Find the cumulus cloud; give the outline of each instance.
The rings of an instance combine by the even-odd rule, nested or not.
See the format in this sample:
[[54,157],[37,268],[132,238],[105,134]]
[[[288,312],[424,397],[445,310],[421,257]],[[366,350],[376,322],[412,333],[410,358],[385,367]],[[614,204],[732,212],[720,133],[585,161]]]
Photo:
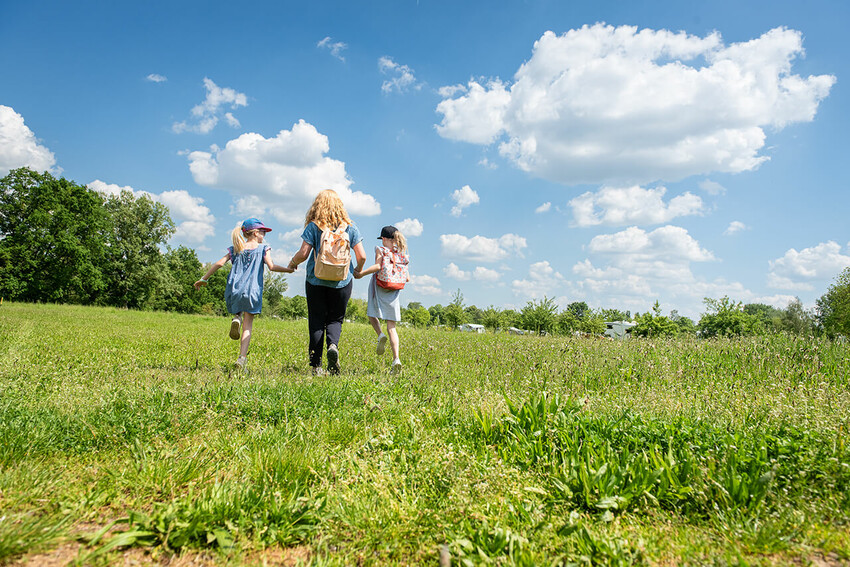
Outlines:
[[146,80],[150,82],[159,83],[166,82],[168,78],[164,76],[159,74],[152,73],[152,74],[147,75]]
[[471,271],[467,271],[461,270],[455,263],[449,263],[443,270],[444,274],[450,278],[462,281],[474,280],[486,283],[495,283],[501,279],[501,272],[481,266],[477,266]]
[[427,295],[438,295],[442,294],[441,284],[438,278],[427,275],[418,275],[410,274],[410,281],[408,284],[413,291]]
[[732,221],[723,233],[724,235],[729,236],[733,235],[744,230],[750,229],[749,227],[743,223],[739,221]]
[[402,232],[405,237],[418,237],[423,233],[424,227],[422,222],[417,219],[406,218],[403,220],[395,223],[396,228]]
[[573,211],[574,226],[585,227],[599,225],[622,226],[633,224],[659,224],[668,222],[677,217],[700,214],[704,211],[703,202],[699,197],[688,192],[674,198],[665,204],[663,197],[667,188],[660,186],[649,190],[636,185],[624,188],[610,187],[603,187],[595,193],[587,192],[573,199],[569,203]]
[[533,299],[537,299],[559,292],[563,286],[565,281],[564,276],[555,270],[548,261],[539,261],[541,262],[532,263],[529,268],[529,273],[527,278],[514,280],[511,285],[514,294],[520,297],[527,297]]
[[409,66],[396,63],[391,57],[384,56],[378,59],[378,64],[380,72],[389,77],[382,84],[381,91],[388,94],[394,92],[403,93],[411,89],[419,90],[422,87],[417,82],[413,71]]
[[548,212],[551,208],[551,202],[545,202],[539,206],[535,209],[535,213],[539,213],[537,214]]
[[462,281],[467,281],[471,279],[471,275],[470,272],[461,270],[456,264],[450,262],[443,270],[444,274],[448,277],[454,279]]
[[343,62],[346,60],[341,52],[348,48],[347,44],[343,42],[333,42],[331,37],[325,37],[317,43],[317,47],[323,49],[327,49],[332,56]]
[[[247,106],[247,96],[228,87],[222,88],[209,78],[204,78],[204,84],[207,94],[204,101],[191,109],[192,120],[173,123],[172,130],[177,133],[190,132],[205,134],[213,130],[218,123],[224,108],[228,107],[234,109]],[[223,116],[231,127],[239,127],[239,122],[231,113],[227,113]]]
[[49,171],[55,174],[61,173],[61,169],[55,168],[55,158],[53,153],[46,147],[40,144],[32,131],[26,125],[22,116],[9,106],[0,105],[0,176],[6,176],[12,169],[27,167],[38,172]]
[[262,216],[268,213],[282,223],[293,225],[303,222],[304,215],[315,196],[323,189],[334,189],[342,199],[350,216],[371,216],[381,213],[380,205],[371,195],[350,189],[353,182],[346,172],[344,163],[326,156],[329,151],[329,139],[308,122],[301,120],[289,130],[281,130],[276,137],[266,138],[256,133],[247,133],[229,141],[224,148],[212,146],[209,152],[193,151],[188,154],[189,165],[193,178],[199,185],[227,190],[235,197],[234,213],[248,216]]
[[450,212],[452,216],[459,217],[462,213],[464,209],[472,205],[480,202],[479,194],[471,189],[469,185],[465,185],[460,189],[454,191],[451,196],[452,199],[455,203]]
[[124,191],[131,192],[135,197],[146,196],[156,202],[160,202],[168,208],[170,215],[176,226],[174,238],[180,241],[193,244],[201,244],[209,237],[214,235],[215,218],[208,207],[204,205],[204,199],[193,196],[184,190],[165,191],[159,194],[134,189],[130,186],[120,186],[116,184],[110,184],[97,179],[87,184],[88,188],[106,196],[118,196]]
[[522,256],[522,250],[527,247],[526,239],[514,234],[506,234],[498,238],[489,238],[478,235],[470,238],[459,234],[448,234],[440,236],[442,254],[448,257],[461,258],[477,262],[494,262],[517,256]]
[[811,121],[836,80],[833,74],[803,77],[792,73],[792,63],[803,53],[801,32],[778,27],[750,41],[725,45],[717,32],[701,38],[682,32],[596,24],[558,35],[548,31],[535,43],[530,59],[520,66],[510,85],[494,78],[486,83],[472,79],[463,91],[455,87],[443,90],[445,99],[436,106],[443,119],[436,129],[445,138],[486,145],[499,141],[499,152],[529,174],[564,184],[593,183],[637,183],[681,179],[691,175],[752,170],[768,158],[758,153],[764,148],[766,126],[776,131],[791,123]]
[[832,240],[809,248],[805,248],[799,251],[793,248],[789,249],[782,257],[769,262],[769,270],[767,280],[769,286],[777,289],[809,291],[814,289],[814,282],[824,282],[835,276],[850,265],[850,255],[842,254],[840,245]]

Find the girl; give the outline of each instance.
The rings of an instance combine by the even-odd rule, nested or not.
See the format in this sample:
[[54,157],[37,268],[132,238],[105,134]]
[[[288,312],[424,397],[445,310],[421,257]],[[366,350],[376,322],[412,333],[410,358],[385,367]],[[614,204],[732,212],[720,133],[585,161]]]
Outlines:
[[[399,341],[395,323],[401,320],[400,291],[406,281],[410,280],[407,266],[409,262],[406,240],[402,233],[393,226],[384,226],[381,232],[382,245],[375,248],[375,264],[361,271],[355,271],[355,278],[359,279],[366,275],[382,271],[380,280],[378,275],[373,276],[369,284],[367,310],[367,315],[371,324],[378,335],[376,352],[379,356],[384,352],[388,336],[393,356],[392,369],[394,373],[402,370],[399,355]],[[380,320],[386,321],[387,335],[382,332]],[[382,267],[386,268],[383,272]]]
[[351,295],[353,284],[351,270],[345,270],[340,279],[324,279],[325,274],[320,268],[318,276],[316,270],[322,266],[321,258],[318,263],[317,258],[321,251],[321,242],[325,231],[333,231],[348,242],[353,257],[348,262],[349,268],[352,260],[356,260],[355,271],[361,269],[366,259],[359,230],[349,217],[342,201],[335,191],[327,189],[320,192],[315,198],[305,217],[305,226],[301,236],[303,243],[289,263],[289,268],[295,268],[302,262],[307,261],[305,289],[308,311],[309,347],[309,363],[314,375],[323,375],[324,371],[321,366],[324,343],[327,342],[327,368],[332,375],[340,372],[339,361],[340,354],[338,346],[347,305]]
[[246,365],[251,336],[254,315],[259,314],[262,306],[263,278],[264,264],[271,271],[293,273],[293,269],[274,264],[269,254],[271,247],[263,243],[265,234],[273,230],[264,226],[262,222],[255,218],[248,218],[231,232],[233,246],[228,248],[227,254],[212,265],[203,277],[193,285],[196,290],[206,285],[209,277],[230,260],[232,264],[225,292],[225,298],[228,310],[233,316],[229,333],[230,339],[240,340],[240,325],[242,326],[240,350],[235,366],[243,370]]

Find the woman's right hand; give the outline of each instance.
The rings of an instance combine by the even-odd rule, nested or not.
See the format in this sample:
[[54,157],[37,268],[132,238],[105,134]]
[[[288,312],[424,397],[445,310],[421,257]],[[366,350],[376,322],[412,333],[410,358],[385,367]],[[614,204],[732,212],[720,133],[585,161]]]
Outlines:
[[208,282],[202,279],[197,281],[193,284],[195,290],[199,290],[201,286],[207,286]]

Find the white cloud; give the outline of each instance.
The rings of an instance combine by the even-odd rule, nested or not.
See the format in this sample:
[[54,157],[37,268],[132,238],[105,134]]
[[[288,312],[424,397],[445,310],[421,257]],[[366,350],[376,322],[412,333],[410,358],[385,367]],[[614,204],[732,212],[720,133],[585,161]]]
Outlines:
[[455,203],[451,210],[451,215],[458,218],[462,213],[463,209],[480,202],[479,195],[475,191],[471,189],[469,185],[465,185],[460,189],[454,191],[451,196],[452,199]]
[[413,70],[406,65],[402,65],[395,62],[391,57],[384,56],[378,59],[379,70],[384,75],[390,76],[382,84],[381,90],[385,93],[390,93],[394,92],[402,93],[412,89],[418,90],[422,87],[417,82]]
[[427,295],[438,295],[442,294],[441,284],[438,278],[426,275],[417,275],[411,274],[409,285],[412,289],[414,291]]
[[147,75],[146,80],[150,82],[159,83],[166,82],[168,78],[164,76],[159,74],[152,73],[152,74]]
[[811,121],[836,79],[831,75],[801,77],[792,73],[792,61],[803,54],[801,32],[778,27],[751,41],[726,46],[717,32],[703,38],[678,32],[594,24],[559,35],[547,31],[535,44],[530,59],[521,65],[509,87],[496,78],[485,85],[470,79],[466,91],[444,90],[446,98],[436,108],[443,117],[436,130],[445,138],[486,145],[501,139],[500,153],[521,169],[539,177],[566,184],[589,183],[637,183],[681,179],[691,175],[752,170],[769,158],[759,154],[765,143],[765,126],[777,131],[790,123]]
[[346,60],[341,52],[348,48],[347,44],[343,42],[333,42],[331,37],[325,37],[317,43],[317,47],[329,50],[332,56],[343,62]]
[[38,172],[49,171],[56,174],[60,173],[61,169],[55,167],[55,158],[53,153],[46,147],[40,144],[34,134],[25,124],[23,117],[12,108],[8,106],[0,105],[0,176],[6,176],[12,169],[27,167]]
[[238,119],[236,119],[232,113],[228,112],[224,114],[225,120],[229,126],[236,129],[240,127],[241,125]]
[[[202,134],[206,134],[213,130],[218,123],[223,107],[228,106],[232,109],[247,106],[247,96],[232,89],[219,87],[211,79],[204,77],[204,83],[207,93],[205,100],[191,109],[191,113],[193,117],[192,122],[183,121],[172,125],[172,131],[180,133],[189,131]],[[239,127],[239,122],[231,113],[227,113],[223,116],[231,127]]]
[[711,195],[718,195],[725,194],[726,188],[720,184],[716,182],[707,179],[702,181],[698,184],[699,188],[704,191]]
[[471,279],[471,275],[470,272],[462,271],[455,263],[449,263],[443,270],[444,274],[448,277],[454,279],[462,281],[467,281]]
[[565,285],[565,278],[551,266],[548,261],[541,261],[530,264],[528,278],[515,280],[511,284],[514,294],[520,297],[527,297],[533,299],[537,299],[557,293]]
[[769,261],[769,271],[767,281],[770,287],[779,289],[808,291],[814,289],[814,282],[824,282],[834,277],[850,264],[850,256],[841,253],[841,246],[832,240],[809,248],[805,248],[799,251],[793,248],[788,250],[783,257]]
[[353,182],[346,172],[344,163],[326,156],[329,150],[328,138],[307,122],[301,120],[289,130],[281,130],[276,137],[266,138],[256,133],[246,133],[226,143],[224,150],[212,145],[210,152],[194,151],[188,154],[189,168],[196,184],[228,190],[234,197],[236,214],[262,217],[268,213],[282,223],[293,225],[303,222],[304,215],[315,196],[323,189],[334,189],[341,197],[349,214],[369,216],[380,214],[380,204],[371,195],[350,189]]
[[620,268],[626,266],[637,267],[642,266],[651,270],[653,265],[670,264],[681,262],[702,262],[714,260],[713,253],[700,247],[698,243],[684,228],[669,225],[647,232],[636,227],[630,227],[620,232],[613,234],[598,235],[591,240],[588,249],[591,253],[606,254],[619,259],[617,263]]
[[547,212],[552,209],[551,208],[551,202],[545,202],[539,206],[535,209],[535,213],[539,213],[538,214]]
[[573,199],[569,203],[573,210],[574,225],[581,227],[600,225],[623,226],[631,224],[659,224],[668,222],[677,217],[681,216],[701,214],[704,210],[703,203],[700,197],[687,192],[670,200],[666,205],[662,200],[667,188],[660,186],[649,190],[636,185],[624,188],[610,187],[602,187],[597,193],[587,192]]
[[423,233],[424,227],[422,222],[417,219],[405,218],[404,220],[395,223],[396,228],[402,232],[405,237],[418,237]]
[[498,165],[492,162],[486,157],[485,157],[480,160],[479,159],[478,165],[482,165],[481,166],[491,170],[494,170],[498,168]]
[[514,234],[506,234],[498,238],[489,238],[478,235],[470,238],[459,234],[440,235],[441,249],[444,256],[465,259],[478,262],[494,262],[517,256],[522,256],[522,250],[527,247],[526,239]]
[[123,191],[128,191],[136,197],[145,196],[168,207],[170,216],[177,226],[173,238],[183,242],[194,244],[201,244],[209,237],[214,235],[215,218],[208,207],[204,205],[204,200],[198,197],[194,197],[184,190],[165,191],[159,194],[134,189],[130,186],[120,186],[116,184],[109,184],[97,179],[87,184],[88,188],[106,196],[118,196]]
[[733,235],[744,230],[748,230],[750,228],[743,223],[739,221],[732,221],[723,233],[724,235],[729,236]]

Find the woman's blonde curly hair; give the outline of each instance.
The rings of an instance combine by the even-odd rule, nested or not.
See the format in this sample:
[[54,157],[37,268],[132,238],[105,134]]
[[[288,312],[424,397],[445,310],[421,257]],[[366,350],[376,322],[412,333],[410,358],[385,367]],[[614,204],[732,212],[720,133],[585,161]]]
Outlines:
[[352,223],[338,194],[333,189],[327,189],[320,192],[314,200],[305,217],[305,227],[311,222],[313,222],[322,229],[328,228],[335,229],[344,222],[350,226]]

